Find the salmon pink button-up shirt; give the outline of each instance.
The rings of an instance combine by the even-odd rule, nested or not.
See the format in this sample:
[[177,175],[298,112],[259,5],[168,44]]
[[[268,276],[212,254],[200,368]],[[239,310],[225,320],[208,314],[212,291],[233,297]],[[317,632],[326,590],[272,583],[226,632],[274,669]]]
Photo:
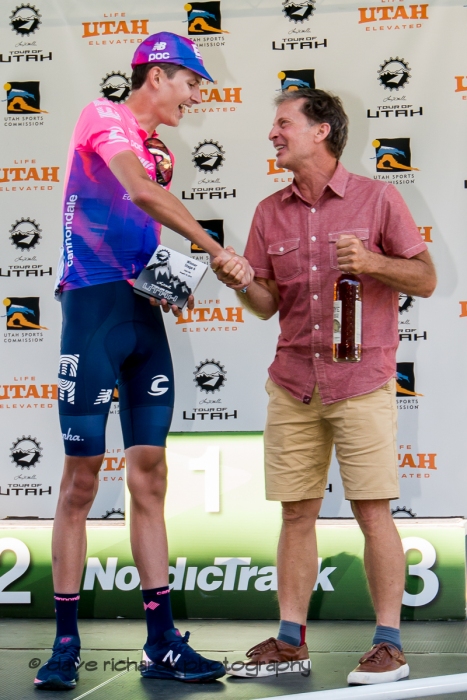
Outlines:
[[426,250],[426,246],[401,195],[393,185],[349,173],[339,162],[334,174],[317,202],[312,205],[302,197],[295,183],[263,200],[256,209],[244,255],[255,270],[257,277],[275,280],[279,293],[279,313],[280,331],[275,358],[269,369],[271,379],[298,400],[309,404],[316,382],[324,404],[372,392],[386,383],[395,375],[398,340],[398,292],[368,275],[361,275],[363,297],[362,360],[357,363],[335,363],[332,358],[333,320],[333,285],[340,274],[337,263],[336,242],[343,233],[359,237],[368,249],[377,254],[408,259]]

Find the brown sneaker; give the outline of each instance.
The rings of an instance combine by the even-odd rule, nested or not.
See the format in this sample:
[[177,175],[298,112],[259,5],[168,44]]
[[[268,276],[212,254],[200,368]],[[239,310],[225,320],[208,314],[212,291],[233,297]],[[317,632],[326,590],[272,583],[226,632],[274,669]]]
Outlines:
[[405,658],[404,653],[389,643],[383,642],[374,646],[360,658],[358,666],[348,675],[347,682],[352,685],[359,684],[373,684],[396,681],[409,676],[409,667]]
[[299,647],[292,645],[272,637],[251,648],[246,654],[248,660],[231,663],[225,662],[226,673],[234,676],[247,678],[264,677],[294,672],[299,672],[308,677],[311,671],[311,662],[309,658],[308,649],[306,643]]

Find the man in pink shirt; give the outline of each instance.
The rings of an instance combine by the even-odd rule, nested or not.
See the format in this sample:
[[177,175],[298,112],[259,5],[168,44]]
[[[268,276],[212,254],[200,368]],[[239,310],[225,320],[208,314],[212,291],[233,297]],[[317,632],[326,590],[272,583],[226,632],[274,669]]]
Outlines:
[[[244,256],[255,269],[256,279],[238,294],[246,308],[265,321],[278,311],[281,331],[267,384],[269,401],[265,440],[266,497],[282,502],[283,521],[278,550],[277,574],[281,623],[278,636],[256,645],[247,654],[247,661],[230,666],[229,673],[249,678],[288,672],[309,672],[311,665],[305,640],[306,621],[310,598],[317,575],[316,523],[324,494],[333,445],[339,462],[345,493],[365,537],[365,567],[377,620],[373,646],[347,678],[350,684],[367,684],[399,680],[409,674],[400,639],[400,614],[405,576],[405,562],[401,542],[390,512],[389,501],[399,497],[396,444],[395,357],[398,340],[398,291],[428,298],[434,290],[437,278],[426,246],[399,192],[393,185],[348,173],[339,161],[347,139],[348,120],[339,98],[320,90],[302,89],[282,93],[276,100],[277,112],[269,137],[277,151],[277,166],[294,172],[294,183],[262,201],[256,210]],[[362,357],[360,363],[333,363],[333,285],[343,271],[360,276],[363,289]]]
[[[159,243],[161,224],[169,227],[212,255],[223,279],[236,289],[250,283],[253,273],[247,261],[224,250],[202,228],[169,189],[174,157],[155,132],[157,125],[178,126],[185,107],[201,102],[200,80],[212,81],[194,41],[166,32],[147,37],[136,49],[132,63],[132,92],[126,103],[119,106],[102,98],[84,108],[73,133],[68,160],[63,213],[63,251],[57,277],[56,293],[61,303],[63,319],[59,376],[59,413],[65,452],[65,462],[52,539],[53,582],[57,630],[51,658],[39,670],[34,683],[37,689],[62,690],[75,688],[80,664],[80,641],[77,622],[80,585],[86,553],[86,518],[98,490],[99,472],[105,451],[105,429],[114,387],[118,387],[128,486],[131,496],[131,547],[140,578],[148,633],[140,669],[143,677],[193,682],[218,679],[226,673],[221,663],[200,656],[188,644],[189,632],[182,636],[173,623],[168,582],[168,555],[164,516],[164,500],[167,483],[165,444],[173,412],[174,380],[171,359],[160,308],[135,294],[129,282],[141,272]],[[162,310],[179,315],[179,310],[163,301]]]

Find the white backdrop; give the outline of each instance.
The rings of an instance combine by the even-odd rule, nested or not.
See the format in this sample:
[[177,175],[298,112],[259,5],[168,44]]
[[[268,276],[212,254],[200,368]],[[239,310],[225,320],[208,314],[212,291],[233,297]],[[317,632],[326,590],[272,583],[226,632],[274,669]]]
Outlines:
[[[0,195],[0,281],[4,315],[12,305],[23,307],[22,316],[3,315],[0,378],[1,437],[0,518],[26,516],[54,517],[63,453],[56,408],[56,373],[59,351],[60,307],[51,295],[61,236],[60,209],[68,143],[76,119],[85,104],[102,95],[118,101],[127,95],[131,56],[139,41],[158,31],[172,31],[195,38],[216,84],[203,84],[203,104],[188,110],[179,129],[161,128],[161,135],[178,157],[172,192],[183,200],[195,217],[241,252],[257,202],[290,182],[290,173],[278,171],[267,135],[273,118],[272,98],[299,79],[340,95],[350,118],[350,138],[342,162],[354,172],[395,182],[405,198],[435,260],[439,277],[437,293],[429,300],[401,298],[399,366],[399,443],[402,498],[394,506],[405,516],[465,515],[464,424],[467,416],[463,394],[466,376],[464,355],[467,321],[467,284],[463,272],[467,251],[465,217],[467,62],[465,52],[466,8],[459,4],[368,3],[320,1],[227,0],[186,4],[171,0],[62,3],[57,0],[43,0],[37,4],[4,3],[0,11],[1,131]],[[262,323],[240,308],[236,297],[209,273],[197,291],[195,311],[179,321],[166,318],[176,370],[177,394],[173,432],[261,432],[265,419],[267,366],[273,358],[278,330],[276,319]],[[118,420],[118,404],[114,402],[108,429],[108,450],[101,474],[101,487],[91,517],[122,517],[124,458]],[[322,515],[349,515],[334,462]],[[379,147],[395,148],[392,169],[377,171]],[[163,243],[190,254],[190,243],[167,231]],[[218,377],[214,391],[202,389],[196,377],[204,372]]]

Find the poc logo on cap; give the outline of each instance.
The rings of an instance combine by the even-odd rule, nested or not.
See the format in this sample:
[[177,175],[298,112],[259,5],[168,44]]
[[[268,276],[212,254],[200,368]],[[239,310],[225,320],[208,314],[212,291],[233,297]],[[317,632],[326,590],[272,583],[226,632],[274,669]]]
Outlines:
[[149,54],[148,60],[149,62],[157,60],[162,60],[169,59],[170,57],[170,53],[168,52],[159,52],[157,53],[153,53]]

